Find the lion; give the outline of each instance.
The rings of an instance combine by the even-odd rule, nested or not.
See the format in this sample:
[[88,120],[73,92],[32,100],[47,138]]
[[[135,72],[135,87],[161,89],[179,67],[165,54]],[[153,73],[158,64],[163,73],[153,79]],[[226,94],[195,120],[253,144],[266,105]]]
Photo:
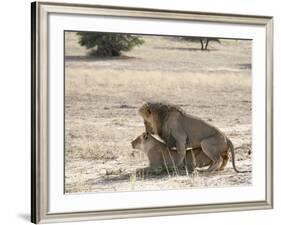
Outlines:
[[[161,167],[169,168],[171,167],[175,168],[175,162],[179,156],[175,150],[172,150],[167,147],[166,144],[158,140],[149,133],[145,132],[137,137],[131,142],[133,149],[137,149],[143,151],[147,155],[149,162],[149,166],[143,170],[147,171],[152,170]],[[192,149],[195,157],[195,167],[191,170],[187,166],[188,161],[191,157],[191,151],[187,149],[185,159],[181,167],[187,167],[189,174],[191,174],[196,167],[200,168],[204,167],[209,166],[212,162],[200,148]],[[219,170],[223,170],[226,165],[228,161],[228,154],[222,154],[223,161]]]
[[[249,172],[247,171],[240,171],[236,168],[234,148],[232,143],[226,135],[217,128],[198,117],[186,113],[179,107],[174,105],[159,103],[154,103],[148,102],[141,106],[138,111],[144,120],[145,126],[147,131],[153,134],[156,134],[169,145],[171,140],[174,140],[176,147],[179,156],[175,158],[175,163],[177,166],[182,164],[186,154],[186,145],[192,148],[200,148],[211,161],[209,168],[206,171],[210,172],[218,169],[223,159],[222,155],[225,155],[229,148],[232,155],[232,164],[234,169],[237,173],[244,172]],[[192,149],[190,158],[188,161],[189,163],[188,168],[193,168],[195,163],[195,157]]]

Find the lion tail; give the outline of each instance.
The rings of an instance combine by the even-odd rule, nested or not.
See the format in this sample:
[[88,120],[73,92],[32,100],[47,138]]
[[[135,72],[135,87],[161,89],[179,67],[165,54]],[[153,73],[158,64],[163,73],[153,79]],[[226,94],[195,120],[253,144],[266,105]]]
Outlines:
[[235,171],[235,172],[239,173],[243,173],[252,172],[250,171],[241,171],[236,168],[235,162],[235,158],[234,147],[231,141],[227,138],[227,142],[231,152],[232,158],[232,162],[233,168]]

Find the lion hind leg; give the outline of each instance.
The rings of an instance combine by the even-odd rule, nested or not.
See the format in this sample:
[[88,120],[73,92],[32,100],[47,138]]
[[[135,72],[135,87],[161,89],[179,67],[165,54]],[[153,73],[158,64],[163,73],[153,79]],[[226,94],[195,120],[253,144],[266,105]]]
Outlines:
[[210,166],[206,169],[197,169],[197,171],[201,173],[206,172],[210,172],[219,170],[219,166],[222,160],[220,160],[216,161],[215,163],[213,162],[211,162]]
[[222,161],[222,160],[221,156],[220,159],[216,161],[211,165],[209,167],[206,171],[206,172],[210,172],[219,170],[219,167]]
[[222,155],[223,162],[222,163],[219,169],[220,170],[224,170],[224,169],[228,162],[229,158],[228,152],[227,154]]
[[208,169],[205,171],[209,172],[213,171],[218,170],[221,163],[223,159],[222,158],[220,154],[220,150],[216,148],[218,148],[219,147],[217,138],[215,136],[202,140],[201,142],[201,146],[204,153],[210,158],[212,162]]

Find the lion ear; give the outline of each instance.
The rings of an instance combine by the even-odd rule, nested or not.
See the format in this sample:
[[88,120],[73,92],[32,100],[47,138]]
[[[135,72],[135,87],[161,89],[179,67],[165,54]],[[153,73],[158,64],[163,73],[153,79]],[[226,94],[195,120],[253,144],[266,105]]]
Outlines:
[[148,107],[146,110],[147,115],[150,115],[151,113],[151,111]]

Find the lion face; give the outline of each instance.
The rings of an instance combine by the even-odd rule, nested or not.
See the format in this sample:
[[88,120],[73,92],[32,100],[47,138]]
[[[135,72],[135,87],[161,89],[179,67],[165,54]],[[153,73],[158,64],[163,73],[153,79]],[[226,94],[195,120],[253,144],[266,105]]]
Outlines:
[[155,134],[155,133],[150,123],[145,120],[144,119],[145,131],[151,134]]
[[146,130],[148,132],[152,134],[158,134],[157,129],[157,125],[156,125],[158,120],[157,119],[157,114],[155,114],[153,110],[149,107],[149,104],[145,104],[141,107],[140,107],[138,111],[140,115],[141,116],[143,117]]
[[152,112],[148,104],[145,104],[141,107],[140,107],[138,111],[141,116],[142,116],[145,121],[150,122],[151,122],[152,118]]
[[133,149],[137,149],[140,150],[145,151],[145,144],[149,141],[149,137],[150,137],[149,133],[146,132],[144,133],[141,135],[140,135],[135,139],[131,142],[132,147]]

